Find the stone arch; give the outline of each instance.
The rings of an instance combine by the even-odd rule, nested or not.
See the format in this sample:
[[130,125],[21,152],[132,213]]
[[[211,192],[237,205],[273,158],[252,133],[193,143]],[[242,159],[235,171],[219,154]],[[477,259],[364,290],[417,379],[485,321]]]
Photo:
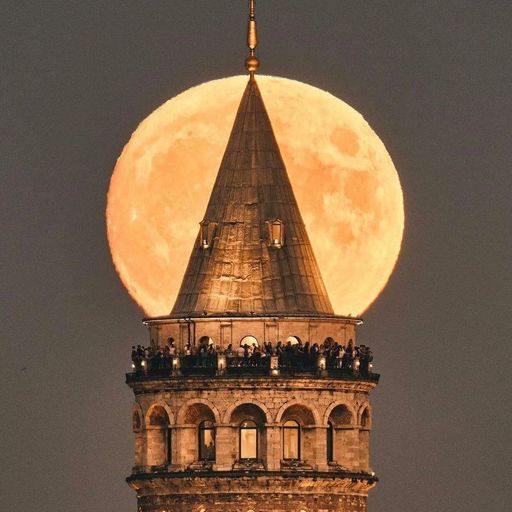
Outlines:
[[147,427],[151,427],[166,428],[169,426],[169,419],[168,415],[166,411],[163,407],[159,405],[155,405],[151,410],[148,415],[148,422]]
[[[284,404],[279,411],[276,418],[276,422],[280,425],[281,435],[281,456],[283,460],[294,459],[297,455],[300,460],[309,461],[314,464],[318,459],[317,451],[320,420],[318,412],[315,407],[309,406],[298,400],[293,400]],[[298,425],[298,431],[294,434],[290,434],[290,424],[294,424]],[[296,446],[291,451],[289,446]]]
[[371,410],[369,404],[366,403],[361,406],[359,413],[359,432],[358,430],[359,438],[359,467],[365,471],[369,471],[369,459],[370,441],[371,419]]
[[370,430],[371,428],[372,419],[371,414],[371,410],[369,404],[364,404],[361,408],[359,412],[359,423],[360,427],[364,430]]
[[198,341],[198,345],[201,346],[207,346],[214,345],[214,340],[210,336],[204,335],[206,336],[201,336]]
[[134,458],[135,466],[138,467],[142,466],[144,462],[145,445],[144,416],[141,405],[137,402],[135,402],[132,409],[132,428],[134,435]]
[[[338,426],[344,425],[347,426],[351,426],[355,424],[355,420],[357,416],[355,411],[352,405],[345,401],[338,401],[330,404],[326,410],[323,419],[323,425],[326,426],[332,414],[334,413],[334,423]],[[347,414],[350,415],[350,421],[344,421],[348,419]],[[342,411],[344,407],[345,411]]]
[[302,426],[309,426],[320,425],[320,417],[316,408],[308,405],[298,400],[293,400],[285,403],[279,410],[276,417],[276,423],[282,423],[284,419],[297,419]]
[[260,404],[256,404],[250,400],[239,402],[227,412],[225,416],[226,420],[225,423],[230,425],[231,439],[232,444],[235,448],[233,455],[235,460],[241,460],[254,459],[267,461],[267,431],[266,426],[268,422],[268,410]]
[[177,417],[179,425],[190,424],[198,424],[204,420],[211,421],[217,425],[221,423],[221,418],[217,408],[211,401],[204,399],[191,399],[182,405],[178,413]]
[[327,454],[328,462],[334,462],[350,469],[356,469],[358,466],[354,462],[351,453],[358,448],[357,414],[352,404],[342,400],[334,402],[329,405],[324,416],[324,426],[330,424],[332,427],[325,430],[327,438],[326,439],[328,446]]
[[151,421],[150,421],[153,411],[156,407],[160,407],[166,412],[168,420],[168,424],[169,426],[174,424],[174,415],[171,410],[167,403],[161,401],[157,401],[159,402],[152,403],[148,408],[144,417],[144,424],[146,428],[151,426]]
[[135,403],[132,409],[132,428],[133,432],[139,432],[142,430],[143,424],[143,420],[144,416],[140,404],[136,403]]
[[224,424],[232,423],[232,416],[236,409],[244,405],[251,405],[260,409],[263,415],[264,419],[264,423],[269,423],[271,420],[271,414],[267,407],[262,403],[258,401],[248,397],[247,399],[243,399],[236,402],[228,408],[224,414],[223,421]]
[[171,421],[166,404],[160,403],[153,403],[146,413],[145,427],[146,451],[146,460],[148,466],[163,466],[171,463],[172,455],[172,446],[170,425]]

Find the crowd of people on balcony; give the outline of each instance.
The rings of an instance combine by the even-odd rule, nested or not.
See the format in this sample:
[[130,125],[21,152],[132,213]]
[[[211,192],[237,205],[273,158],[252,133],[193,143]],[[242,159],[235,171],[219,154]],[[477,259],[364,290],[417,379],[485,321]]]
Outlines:
[[279,368],[286,368],[298,370],[329,369],[354,369],[364,374],[369,374],[373,357],[369,347],[362,344],[356,347],[351,339],[345,346],[328,337],[323,343],[302,342],[298,337],[290,337],[286,343],[279,341],[275,344],[265,341],[261,348],[251,336],[249,342],[242,340],[240,346],[234,348],[231,343],[225,350],[215,346],[211,338],[203,337],[197,345],[186,344],[183,350],[177,350],[174,341],[171,337],[165,346],[156,349],[151,346],[147,347],[140,345],[132,347],[132,366],[134,370],[139,371],[170,370],[176,357],[180,359],[180,366],[184,368],[217,368],[219,355],[224,355],[227,368],[262,368],[269,367],[272,356],[277,357]]

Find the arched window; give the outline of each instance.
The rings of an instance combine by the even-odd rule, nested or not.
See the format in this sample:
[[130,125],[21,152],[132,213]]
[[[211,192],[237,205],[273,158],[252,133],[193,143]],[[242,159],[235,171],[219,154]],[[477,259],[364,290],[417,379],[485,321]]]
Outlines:
[[208,336],[202,336],[199,340],[199,346],[202,346],[207,347],[214,344],[214,342],[212,338]]
[[250,420],[246,420],[241,423],[240,428],[240,459],[244,460],[251,459],[258,459],[258,426],[254,421]]
[[283,460],[300,460],[300,427],[297,421],[289,420],[284,423],[283,428]]
[[364,429],[369,429],[370,427],[370,416],[368,408],[367,409],[366,407],[361,416],[361,427]]
[[249,335],[242,338],[240,345],[243,347],[246,345],[251,346],[258,346],[259,344],[257,338]]
[[136,411],[134,411],[132,417],[132,423],[133,431],[136,432],[140,431],[141,427],[141,421],[139,413]]
[[333,462],[334,460],[334,429],[333,425],[329,420],[328,424],[327,433],[327,461],[329,462]]
[[286,341],[287,345],[289,342],[292,346],[300,343],[301,341],[299,337],[297,336],[289,336]]
[[214,424],[210,421],[204,421],[199,424],[198,431],[198,444],[199,460],[208,461],[215,461],[215,429]]
[[147,430],[148,465],[153,465],[157,466],[161,465],[170,464],[172,460],[172,446],[171,431],[169,423],[169,418],[165,409],[161,406],[155,406],[151,411],[149,418],[149,424]]

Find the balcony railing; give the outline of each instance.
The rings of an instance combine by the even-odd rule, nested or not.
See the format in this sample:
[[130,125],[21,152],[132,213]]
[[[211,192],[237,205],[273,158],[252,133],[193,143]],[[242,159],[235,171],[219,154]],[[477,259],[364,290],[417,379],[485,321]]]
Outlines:
[[293,354],[283,353],[278,356],[241,357],[232,355],[217,354],[187,355],[163,357],[154,357],[150,359],[140,358],[132,362],[132,371],[126,375],[127,382],[164,379],[174,377],[204,376],[209,377],[221,376],[228,377],[263,376],[276,377],[282,376],[293,377],[327,377],[345,380],[361,380],[378,381],[379,375],[373,372],[372,364],[357,357],[341,359],[322,355],[313,356],[302,354]]

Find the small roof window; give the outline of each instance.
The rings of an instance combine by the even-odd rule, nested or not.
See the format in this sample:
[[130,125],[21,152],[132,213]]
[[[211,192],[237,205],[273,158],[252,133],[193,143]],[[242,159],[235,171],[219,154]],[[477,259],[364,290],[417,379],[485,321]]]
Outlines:
[[200,236],[199,243],[201,248],[205,250],[209,248],[213,245],[213,242],[215,235],[217,223],[205,219],[200,222]]
[[273,218],[266,221],[267,228],[268,232],[268,246],[278,249],[282,248],[284,244],[284,225],[283,221],[277,218]]

